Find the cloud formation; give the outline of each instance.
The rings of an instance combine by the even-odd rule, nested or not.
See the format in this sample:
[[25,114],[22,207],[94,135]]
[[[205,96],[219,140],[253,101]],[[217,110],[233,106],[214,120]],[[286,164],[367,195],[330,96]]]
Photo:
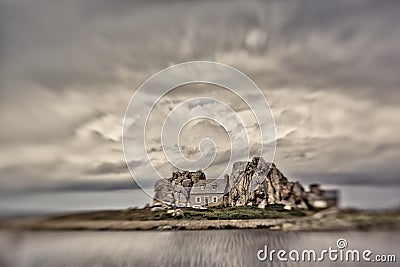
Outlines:
[[[230,65],[249,75],[263,91],[270,104],[277,126],[277,146],[276,163],[287,176],[307,182],[316,181],[333,184],[365,184],[377,186],[400,185],[398,162],[400,158],[399,115],[400,55],[398,51],[400,40],[400,4],[396,1],[295,1],[235,1],[228,4],[224,1],[96,1],[66,1],[59,3],[48,1],[4,0],[0,5],[0,121],[0,191],[37,190],[63,188],[86,189],[92,187],[112,188],[113,184],[126,185],[126,189],[135,187],[124,164],[121,141],[123,115],[134,90],[148,77],[163,68],[176,63],[195,60],[212,60]],[[187,97],[188,93],[180,91],[162,100],[160,111],[166,112]],[[159,134],[156,128],[149,138],[153,140],[150,155],[168,173],[171,169],[157,156],[161,151],[157,145]],[[217,163],[222,165],[228,153],[222,148]],[[197,130],[202,124],[192,124],[185,131]],[[211,95],[223,94],[214,89],[203,89]],[[197,148],[189,146],[186,139],[187,153],[195,153]],[[246,117],[245,110],[239,102],[237,109]],[[155,117],[159,119],[166,114],[155,111]]]

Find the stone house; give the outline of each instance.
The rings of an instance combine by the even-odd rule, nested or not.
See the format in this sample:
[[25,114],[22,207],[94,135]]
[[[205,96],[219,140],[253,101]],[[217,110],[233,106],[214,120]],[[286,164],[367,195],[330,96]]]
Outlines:
[[205,207],[213,204],[222,203],[223,197],[227,195],[229,191],[229,176],[225,175],[224,179],[210,179],[202,180],[195,184],[190,192],[190,206],[199,205]]

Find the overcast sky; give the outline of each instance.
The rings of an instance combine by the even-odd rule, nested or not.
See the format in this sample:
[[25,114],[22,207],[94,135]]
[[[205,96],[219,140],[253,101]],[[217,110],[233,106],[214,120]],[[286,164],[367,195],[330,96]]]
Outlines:
[[[305,183],[317,182],[345,188],[356,185],[381,192],[390,187],[392,193],[387,196],[394,203],[399,203],[400,174],[400,74],[400,3],[396,1],[347,1],[166,1],[90,0],[84,1],[0,0],[0,195],[3,203],[20,203],[17,196],[59,194],[58,202],[68,201],[71,196],[65,193],[96,192],[118,192],[136,188],[127,169],[122,151],[121,138],[123,117],[131,97],[141,83],[159,70],[177,63],[196,60],[209,60],[231,65],[248,75],[260,88],[269,102],[276,124],[277,145],[275,163],[290,180],[299,180]],[[183,140],[189,152],[197,149],[189,144],[200,137],[192,133],[213,127],[219,143],[226,144],[224,133],[211,123],[198,123],[188,124]],[[169,110],[187,97],[189,90],[168,97],[160,103],[159,110]],[[132,204],[123,197],[119,205],[134,206],[149,200],[142,192],[137,191]],[[202,90],[211,95],[223,95],[217,88]],[[92,198],[93,207],[103,205],[104,199],[97,204]],[[359,202],[369,201],[360,194]],[[41,205],[46,201],[34,198]]]

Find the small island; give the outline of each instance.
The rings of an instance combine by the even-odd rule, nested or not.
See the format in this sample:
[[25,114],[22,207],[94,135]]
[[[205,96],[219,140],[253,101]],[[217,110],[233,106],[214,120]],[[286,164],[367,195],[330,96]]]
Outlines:
[[338,207],[338,190],[323,190],[317,185],[311,185],[309,192],[298,182],[290,182],[273,163],[267,163],[261,158],[253,158],[250,162],[235,162],[230,176],[226,175],[223,179],[207,179],[202,171],[189,172],[183,171],[173,172],[170,178],[157,181],[155,185],[155,196],[152,204],[142,208],[131,208],[123,210],[100,211],[75,214],[66,214],[55,216],[4,220],[0,224],[0,228],[18,230],[88,230],[99,231],[103,230],[120,231],[147,230],[199,230],[222,229],[265,229],[289,231],[371,230],[380,229],[391,230],[400,229],[400,210],[374,211],[363,211],[352,209],[342,209]]

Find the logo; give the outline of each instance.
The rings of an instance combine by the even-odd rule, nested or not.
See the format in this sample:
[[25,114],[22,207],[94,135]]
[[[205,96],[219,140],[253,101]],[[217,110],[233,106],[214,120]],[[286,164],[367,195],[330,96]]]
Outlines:
[[271,262],[276,261],[286,262],[290,261],[297,262],[322,262],[326,261],[337,262],[382,262],[380,263],[389,262],[396,262],[396,255],[392,254],[374,254],[372,250],[368,249],[364,250],[352,249],[345,249],[349,246],[347,240],[343,238],[339,238],[336,243],[337,249],[330,247],[324,249],[316,250],[307,248],[299,250],[295,249],[290,250],[280,249],[270,249],[266,244],[263,249],[257,251],[257,259],[262,262],[267,261]]
[[[262,157],[268,162],[273,162],[275,151],[275,123],[268,103],[263,93],[251,79],[240,71],[232,67],[219,63],[203,61],[196,61],[179,64],[163,69],[143,82],[134,94],[126,110],[123,128],[123,146],[125,158],[130,172],[134,180],[149,196],[154,197],[151,188],[157,180],[166,178],[173,170],[186,170],[195,171],[200,169],[206,172],[208,177],[218,179],[229,173],[234,162],[248,159],[255,156]],[[225,135],[228,141],[223,144],[218,144]],[[187,141],[183,146],[182,140]],[[201,125],[213,127],[200,127]]]

